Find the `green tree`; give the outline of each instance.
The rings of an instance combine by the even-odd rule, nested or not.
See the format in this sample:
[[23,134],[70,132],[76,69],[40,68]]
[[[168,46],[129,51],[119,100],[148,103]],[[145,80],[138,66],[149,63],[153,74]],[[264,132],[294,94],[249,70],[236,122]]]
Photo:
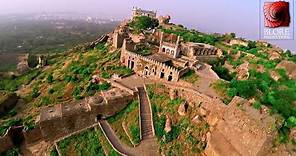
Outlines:
[[37,56],[33,55],[34,54],[29,54],[28,59],[28,63],[29,67],[33,68],[37,66],[38,65],[38,61]]
[[138,32],[149,29],[152,29],[158,26],[159,24],[157,20],[146,16],[138,16],[137,18],[136,16],[130,24],[130,28],[131,27],[136,31]]

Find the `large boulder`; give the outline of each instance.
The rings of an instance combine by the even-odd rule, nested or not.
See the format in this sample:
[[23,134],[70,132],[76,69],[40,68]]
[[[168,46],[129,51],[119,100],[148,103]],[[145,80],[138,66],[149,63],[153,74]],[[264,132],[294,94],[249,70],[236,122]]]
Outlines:
[[171,124],[171,120],[169,116],[170,115],[166,115],[166,122],[164,130],[167,134],[168,133],[172,130]]
[[196,124],[200,124],[202,122],[202,118],[198,115],[196,115],[192,120],[192,122]]
[[198,109],[199,114],[204,117],[208,115],[208,112],[205,108],[201,107]]
[[296,64],[294,62],[290,61],[289,61],[283,60],[285,61],[281,61],[276,67],[276,69],[285,69],[286,73],[287,74],[289,78],[294,79],[296,79]]
[[188,105],[187,102],[184,102],[179,106],[178,111],[179,115],[184,116],[186,115],[188,109]]
[[296,128],[292,128],[290,132],[290,137],[292,140],[296,141]]

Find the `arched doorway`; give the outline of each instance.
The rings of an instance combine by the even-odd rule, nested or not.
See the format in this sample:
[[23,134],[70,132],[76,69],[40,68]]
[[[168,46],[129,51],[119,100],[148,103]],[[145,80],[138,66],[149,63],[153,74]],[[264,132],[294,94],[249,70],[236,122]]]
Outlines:
[[160,77],[161,79],[164,78],[165,74],[164,73],[164,68],[160,73]]
[[145,76],[149,75],[149,68],[146,66],[144,69],[144,74]]
[[172,81],[173,77],[172,78],[172,73],[171,71],[168,77],[168,81]]
[[97,122],[101,120],[102,120],[102,114],[98,114],[96,117],[95,121]]

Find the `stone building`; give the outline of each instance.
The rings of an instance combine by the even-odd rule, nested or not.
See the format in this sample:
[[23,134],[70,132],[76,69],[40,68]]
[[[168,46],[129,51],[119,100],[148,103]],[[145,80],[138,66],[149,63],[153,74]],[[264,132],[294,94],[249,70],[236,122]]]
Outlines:
[[133,7],[132,12],[132,18],[140,16],[146,16],[152,18],[156,18],[156,13],[157,15],[156,11],[143,10],[143,9],[135,7]]
[[202,61],[207,61],[215,59],[222,56],[223,54],[222,50],[215,47],[211,45],[202,43],[200,43],[186,42],[181,44],[181,55],[183,55],[193,59],[196,59]]
[[[222,51],[215,47],[207,44],[187,42],[183,41],[181,37],[177,35],[173,34],[168,34],[163,32],[159,30],[154,31],[145,35],[144,37],[140,35],[134,34],[130,31],[128,26],[128,22],[124,22],[114,31],[113,36],[113,47],[117,49],[121,47],[121,63],[131,69],[137,74],[141,76],[159,79],[164,79],[168,81],[178,81],[180,77],[190,70],[197,70],[201,67],[201,62],[216,59],[222,55]],[[143,56],[138,54],[137,47],[140,43],[144,43],[148,46],[147,44],[151,45],[155,48],[150,49],[151,53],[152,54]],[[147,16],[152,18],[156,17],[156,13],[154,14],[150,11],[145,11],[134,7],[133,12],[133,17],[138,16]],[[162,16],[158,18],[159,22],[164,24],[169,22],[170,18],[169,16]]]
[[121,48],[123,44],[123,41],[124,39],[129,37],[127,31],[126,25],[121,25],[119,26],[114,30],[112,39],[113,47],[115,47],[117,50],[117,48]]
[[142,56],[138,54],[136,54],[133,50],[133,44],[131,40],[129,39],[125,39],[123,45],[121,55],[121,63],[133,70],[137,74],[141,76],[154,78],[165,79],[169,81],[178,81],[180,77],[181,76],[186,73],[189,69],[186,65],[186,62],[183,68],[180,65],[179,68],[175,67],[172,65],[172,61],[164,56],[156,54],[148,56]]
[[[174,58],[175,58],[179,57],[181,49],[180,44],[180,36],[174,35],[164,34],[162,31],[161,33],[161,37],[160,42],[159,53],[162,53],[170,56]],[[164,36],[167,35],[167,37]]]
[[180,77],[186,73],[190,69],[194,70],[198,70],[199,60],[205,61],[211,59],[215,59],[223,54],[222,53],[221,50],[209,45],[201,44],[185,43],[181,43],[181,37],[173,34],[166,34],[162,32],[160,33],[155,33],[160,35],[158,51],[154,51],[151,55],[145,56],[138,55],[135,47],[135,43],[129,38],[124,39],[121,54],[121,63],[131,69],[136,73],[141,76],[154,78],[165,79],[169,81],[178,81]]

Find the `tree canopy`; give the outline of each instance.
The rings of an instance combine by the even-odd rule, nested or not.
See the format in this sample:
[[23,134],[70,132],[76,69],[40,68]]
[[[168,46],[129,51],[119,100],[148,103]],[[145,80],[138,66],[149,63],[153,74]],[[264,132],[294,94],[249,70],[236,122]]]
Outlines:
[[134,29],[135,31],[139,32],[143,30],[152,29],[158,26],[159,24],[157,20],[146,16],[138,16],[137,18],[136,16],[130,24],[130,27]]

